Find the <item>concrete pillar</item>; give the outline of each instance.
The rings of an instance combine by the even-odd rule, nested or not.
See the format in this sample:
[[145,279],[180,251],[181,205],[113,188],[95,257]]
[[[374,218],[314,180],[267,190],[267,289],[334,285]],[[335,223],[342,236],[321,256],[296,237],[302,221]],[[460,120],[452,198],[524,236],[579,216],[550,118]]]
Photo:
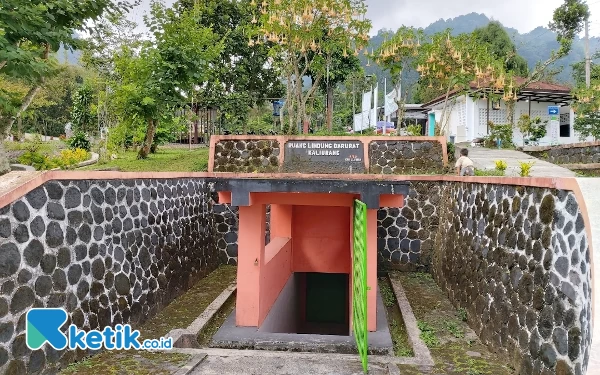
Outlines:
[[258,327],[259,322],[259,303],[260,281],[260,272],[263,261],[265,248],[266,214],[266,205],[252,205],[254,206],[239,207],[238,261],[237,283],[236,312],[236,326]]

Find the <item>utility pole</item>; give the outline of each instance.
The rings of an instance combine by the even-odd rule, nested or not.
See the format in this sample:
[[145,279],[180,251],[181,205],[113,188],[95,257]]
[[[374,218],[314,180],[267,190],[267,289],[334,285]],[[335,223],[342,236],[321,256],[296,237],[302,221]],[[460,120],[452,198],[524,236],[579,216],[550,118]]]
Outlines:
[[387,105],[387,77],[384,77],[384,123],[382,131],[382,134],[385,135],[386,133],[387,123],[388,117],[386,113]]
[[589,22],[586,18],[585,23],[585,50],[586,58],[585,65],[586,83],[586,87],[590,89],[591,83],[591,58],[590,54],[589,33]]

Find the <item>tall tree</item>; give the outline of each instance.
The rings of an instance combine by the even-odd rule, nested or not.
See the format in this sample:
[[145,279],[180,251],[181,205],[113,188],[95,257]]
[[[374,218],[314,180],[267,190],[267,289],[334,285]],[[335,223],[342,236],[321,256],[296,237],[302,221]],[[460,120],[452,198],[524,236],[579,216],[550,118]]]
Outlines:
[[483,87],[493,86],[496,90],[503,90],[508,86],[508,92],[512,87],[510,75],[505,73],[503,61],[496,60],[473,34],[462,34],[452,37],[448,31],[433,36],[431,43],[424,44],[420,49],[419,55],[416,61],[417,70],[420,74],[420,81],[421,87],[427,86],[429,90],[436,90],[437,94],[444,96],[442,114],[438,124],[438,130],[440,134],[445,134],[450,117],[453,101],[449,96],[457,97],[470,91],[473,81]]
[[0,73],[12,77],[27,80],[30,85],[30,89],[17,108],[0,108],[0,134],[8,134],[14,123],[29,106],[41,88],[45,79],[54,72],[51,56],[58,50],[61,45],[71,49],[80,47],[81,43],[76,36],[76,31],[88,31],[94,28],[94,21],[98,20],[104,13],[116,13],[123,12],[129,9],[131,5],[126,1],[120,1],[116,3],[111,0],[80,0],[76,2],[69,0],[4,0],[0,9]]
[[515,74],[522,77],[526,77],[529,72],[527,61],[518,54],[515,46],[509,35],[502,25],[496,21],[492,21],[485,27],[476,29],[474,32],[475,38],[488,46],[488,52],[492,54],[495,58],[504,62],[504,67],[506,71],[511,71]]
[[[204,83],[199,93],[198,102],[205,106],[221,109],[233,123],[245,123],[250,108],[261,104],[267,99],[280,98],[284,93],[284,87],[280,80],[276,69],[269,56],[269,45],[249,43],[249,35],[253,33],[258,25],[252,23],[254,7],[250,5],[248,1],[226,0],[206,0],[201,3],[202,10],[199,14],[199,25],[203,27],[211,27],[214,33],[223,39],[223,49],[218,57],[209,80]],[[180,0],[177,6],[181,9],[190,9],[194,6],[195,0]]]
[[[368,32],[371,26],[370,21],[365,19],[366,7],[363,0],[264,0],[256,9],[260,14],[259,32],[251,39],[251,44],[270,42],[274,44],[272,52],[278,59],[282,73],[286,80],[287,97],[286,104],[290,129],[297,129],[298,124],[302,124],[305,132],[308,128],[307,102],[319,87],[327,72],[327,59],[337,50],[342,50],[342,56],[353,52],[356,57],[369,40]],[[305,91],[303,79],[309,71],[313,73],[313,85]],[[255,0],[250,3],[256,5]],[[328,30],[324,35],[323,30]]]
[[[361,64],[358,57],[347,53],[343,43],[337,45],[332,43],[330,50],[325,53],[325,73],[319,84],[319,88],[325,95],[326,106],[325,107],[325,113],[326,127],[330,132],[333,128],[333,115],[334,91],[337,86],[345,81],[347,77],[357,72],[361,71]],[[308,70],[306,74],[310,77],[312,82],[316,82],[319,76],[323,76],[322,66],[317,66],[317,70],[314,66]],[[313,60],[318,52],[308,51],[309,60]],[[321,39],[326,40],[328,37],[328,30],[323,30]],[[301,69],[305,66],[301,65]]]
[[423,31],[410,27],[402,26],[389,39],[385,41],[377,51],[375,55],[378,64],[382,66],[390,73],[396,94],[396,101],[398,105],[398,112],[397,119],[399,128],[403,117],[404,105],[404,100],[401,89],[403,73],[407,70],[418,55],[421,43],[424,39]]
[[222,51],[223,45],[218,36],[213,33],[211,28],[199,26],[200,4],[191,9],[177,10],[167,8],[158,2],[153,2],[150,16],[145,19],[147,27],[153,31],[154,40],[143,43],[139,52],[125,46],[115,59],[116,71],[122,83],[116,90],[117,103],[123,118],[130,122],[139,124],[140,120],[146,123],[144,140],[138,154],[138,158],[146,158],[151,149],[159,122],[172,116],[176,108],[187,104],[197,84],[209,78],[211,74],[211,66]]

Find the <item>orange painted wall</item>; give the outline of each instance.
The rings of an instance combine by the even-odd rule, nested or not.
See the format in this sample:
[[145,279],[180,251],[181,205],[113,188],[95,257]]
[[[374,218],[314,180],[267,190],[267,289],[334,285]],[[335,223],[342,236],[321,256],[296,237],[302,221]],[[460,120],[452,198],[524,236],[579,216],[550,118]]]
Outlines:
[[260,272],[260,289],[259,314],[258,327],[262,324],[276,300],[292,274],[292,244],[291,239],[287,238],[278,237],[271,239],[270,243],[266,246],[265,252],[268,260],[269,256],[275,254],[266,264],[262,265]]
[[292,232],[293,244],[293,272],[347,273],[351,273],[350,246],[350,228],[348,224],[351,217],[351,209],[346,207],[297,206],[293,206]]
[[[265,243],[265,227],[266,209],[265,205],[254,205],[256,206],[239,207],[238,258],[237,288],[236,301],[236,325],[241,326],[258,326],[259,317],[260,265],[263,263]],[[259,261],[255,266],[255,260]]]

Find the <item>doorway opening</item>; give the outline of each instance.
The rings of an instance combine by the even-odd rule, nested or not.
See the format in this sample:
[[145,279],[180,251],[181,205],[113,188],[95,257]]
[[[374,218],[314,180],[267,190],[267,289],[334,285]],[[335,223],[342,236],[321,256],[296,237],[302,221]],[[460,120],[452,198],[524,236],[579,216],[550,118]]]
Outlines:
[[299,305],[304,306],[304,313],[298,326],[298,333],[328,335],[335,335],[346,336],[350,334],[349,319],[350,309],[349,282],[349,278],[347,274],[330,273],[305,273],[300,276],[301,280],[301,294],[299,297],[305,301]]

